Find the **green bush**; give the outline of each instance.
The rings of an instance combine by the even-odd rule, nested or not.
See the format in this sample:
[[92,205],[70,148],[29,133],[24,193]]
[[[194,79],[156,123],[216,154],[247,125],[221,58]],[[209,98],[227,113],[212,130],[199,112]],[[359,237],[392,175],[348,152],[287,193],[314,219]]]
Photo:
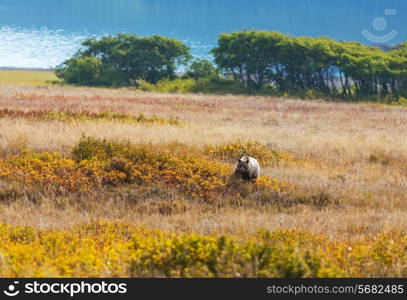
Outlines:
[[61,65],[57,67],[56,71],[56,75],[60,78],[64,79],[65,82],[72,84],[89,85],[89,86],[102,84],[101,83],[102,67],[102,63],[101,59],[95,57],[85,56],[81,56],[77,57],[74,57],[66,61]]
[[169,93],[190,93],[194,91],[196,83],[196,81],[192,79],[185,79],[177,78],[179,79],[171,80],[163,80],[154,85],[147,82],[142,82],[140,85],[140,89],[144,91],[156,92]]
[[246,94],[250,92],[244,85],[239,82],[232,80],[228,79],[224,79],[213,77],[211,78],[200,78],[196,80],[189,78],[180,78],[173,80],[165,80],[161,81],[154,85],[147,82],[142,82],[140,85],[140,89],[144,91],[154,92],[171,93],[193,93],[216,94]]
[[214,78],[218,76],[217,70],[211,62],[205,59],[196,59],[196,60],[192,62],[184,76],[186,78],[198,79],[203,78]]
[[193,92],[207,93],[222,94],[250,94],[250,90],[246,88],[243,84],[237,81],[230,79],[225,79],[217,77],[218,78],[201,78],[197,80],[196,85]]
[[118,156],[122,153],[127,149],[129,145],[125,143],[121,142],[114,142],[105,140],[101,141],[94,138],[85,136],[83,135],[80,140],[78,144],[72,149],[72,157],[78,162],[85,160],[89,160],[93,158],[97,158],[103,160],[113,157]]

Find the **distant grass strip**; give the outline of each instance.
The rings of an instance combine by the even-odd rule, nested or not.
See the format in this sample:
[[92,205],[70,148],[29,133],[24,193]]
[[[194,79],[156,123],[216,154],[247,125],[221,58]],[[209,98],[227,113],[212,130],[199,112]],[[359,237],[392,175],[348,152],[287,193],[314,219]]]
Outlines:
[[182,126],[186,123],[174,118],[162,118],[154,116],[148,117],[141,113],[138,115],[133,115],[114,113],[106,111],[102,112],[93,112],[87,111],[75,112],[69,111],[65,112],[44,110],[32,111],[25,111],[5,109],[0,109],[0,118],[23,118],[29,120],[63,121],[67,122],[78,121],[101,121],[124,122],[143,124],[154,124],[169,125]]
[[36,86],[48,85],[56,82],[60,81],[56,76],[54,72],[50,71],[40,71],[18,70],[0,70],[0,84],[26,84]]
[[160,230],[143,229],[123,223],[112,223],[98,222],[77,226],[69,230],[40,230],[29,227],[15,227],[0,223],[0,277],[7,277],[237,277],[407,277],[407,236],[400,233],[381,234],[374,237],[353,242],[340,242],[330,241],[327,237],[294,230],[284,230],[272,232],[263,231],[248,237],[203,235],[184,233],[172,233]]

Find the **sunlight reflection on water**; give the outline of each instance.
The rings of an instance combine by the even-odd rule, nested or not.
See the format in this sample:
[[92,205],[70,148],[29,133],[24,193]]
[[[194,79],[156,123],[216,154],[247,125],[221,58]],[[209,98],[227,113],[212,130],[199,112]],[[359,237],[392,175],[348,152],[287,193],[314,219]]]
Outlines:
[[[0,67],[27,68],[52,68],[63,62],[66,58],[70,57],[81,47],[81,43],[86,39],[90,37],[99,37],[105,34],[96,35],[85,32],[77,33],[69,33],[62,30],[50,30],[45,27],[28,29],[16,27],[11,27],[5,26],[0,28]],[[207,45],[201,42],[195,42],[191,40],[184,40],[184,42],[190,46],[193,55],[206,57],[213,45]]]

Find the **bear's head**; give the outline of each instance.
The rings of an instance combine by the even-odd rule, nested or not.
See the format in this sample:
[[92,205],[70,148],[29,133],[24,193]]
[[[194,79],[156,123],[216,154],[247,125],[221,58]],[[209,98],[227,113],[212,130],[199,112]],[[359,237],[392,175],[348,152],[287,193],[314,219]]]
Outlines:
[[249,164],[250,160],[249,157],[245,156],[239,159],[236,167],[236,171],[240,173],[244,173],[248,171],[249,169]]

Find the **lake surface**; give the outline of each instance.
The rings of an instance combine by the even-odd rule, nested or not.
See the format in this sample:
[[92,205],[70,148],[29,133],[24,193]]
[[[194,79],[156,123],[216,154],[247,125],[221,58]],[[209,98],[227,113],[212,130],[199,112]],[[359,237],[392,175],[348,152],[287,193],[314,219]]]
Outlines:
[[55,66],[73,54],[79,48],[82,41],[88,37],[127,32],[142,35],[160,34],[181,39],[191,47],[193,55],[208,56],[209,50],[216,45],[217,37],[220,33],[246,29],[275,30],[297,36],[329,36],[337,39],[361,41],[369,44],[381,42],[391,45],[407,40],[407,1],[403,0],[183,0],[0,0],[0,67],[50,68]]

